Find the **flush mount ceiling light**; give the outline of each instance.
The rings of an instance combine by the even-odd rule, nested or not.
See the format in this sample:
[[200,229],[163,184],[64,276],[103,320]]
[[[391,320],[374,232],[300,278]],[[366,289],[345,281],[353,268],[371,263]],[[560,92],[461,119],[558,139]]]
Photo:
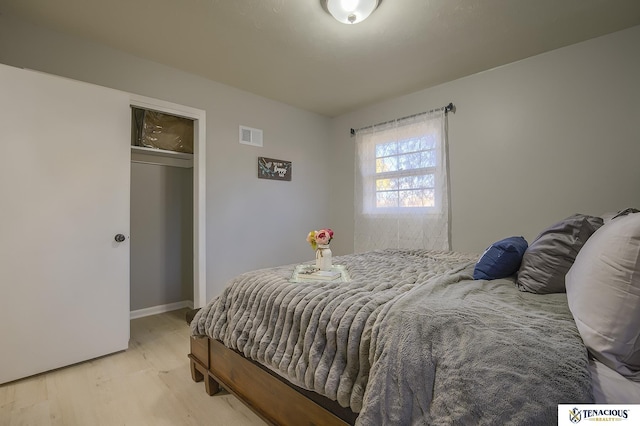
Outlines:
[[347,24],[356,24],[366,19],[378,6],[381,0],[320,0],[322,7],[338,21]]

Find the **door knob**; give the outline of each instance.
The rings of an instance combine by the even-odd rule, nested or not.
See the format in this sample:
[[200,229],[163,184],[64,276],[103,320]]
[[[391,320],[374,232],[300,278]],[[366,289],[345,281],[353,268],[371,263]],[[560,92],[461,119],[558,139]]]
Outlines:
[[118,234],[116,235],[115,236],[115,241],[120,243],[121,242],[125,241],[126,238],[125,237],[123,234]]

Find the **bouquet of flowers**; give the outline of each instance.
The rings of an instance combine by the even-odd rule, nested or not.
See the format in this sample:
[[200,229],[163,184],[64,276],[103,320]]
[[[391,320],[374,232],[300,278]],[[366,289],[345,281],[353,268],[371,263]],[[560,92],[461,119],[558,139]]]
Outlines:
[[323,229],[316,231],[310,231],[306,239],[310,244],[313,250],[317,250],[318,245],[328,245],[333,238],[333,234],[334,234],[332,230],[328,228]]

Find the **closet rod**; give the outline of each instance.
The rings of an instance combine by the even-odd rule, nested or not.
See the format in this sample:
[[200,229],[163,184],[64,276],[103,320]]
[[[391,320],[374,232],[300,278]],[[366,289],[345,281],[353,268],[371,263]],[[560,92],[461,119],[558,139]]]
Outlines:
[[454,105],[451,101],[448,105],[438,108],[423,112],[403,117],[391,120],[360,128],[356,129],[351,128],[350,131],[351,136],[355,136],[357,132],[363,130],[397,121],[399,121],[434,112],[444,110],[445,115],[446,114],[454,109]]

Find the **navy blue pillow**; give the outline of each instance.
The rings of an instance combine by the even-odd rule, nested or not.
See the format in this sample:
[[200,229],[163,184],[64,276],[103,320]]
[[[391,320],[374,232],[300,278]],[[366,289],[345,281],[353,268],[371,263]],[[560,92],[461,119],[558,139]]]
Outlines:
[[524,254],[528,246],[527,241],[522,237],[509,237],[494,243],[484,252],[475,266],[473,278],[477,280],[492,280],[507,277],[517,272],[520,266]]

